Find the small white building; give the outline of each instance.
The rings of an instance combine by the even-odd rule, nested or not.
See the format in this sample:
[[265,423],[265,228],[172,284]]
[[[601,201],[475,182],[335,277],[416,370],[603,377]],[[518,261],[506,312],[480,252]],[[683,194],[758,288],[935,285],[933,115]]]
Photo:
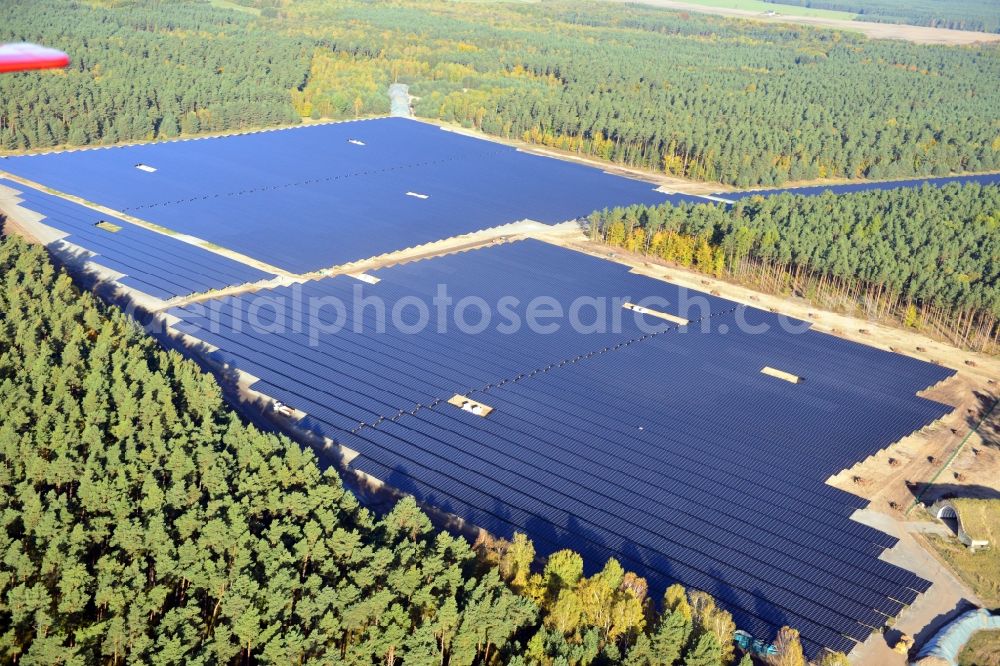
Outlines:
[[990,541],[980,534],[970,534],[963,523],[961,505],[949,500],[941,500],[931,507],[932,513],[940,520],[954,520],[957,538],[973,552],[991,547]]

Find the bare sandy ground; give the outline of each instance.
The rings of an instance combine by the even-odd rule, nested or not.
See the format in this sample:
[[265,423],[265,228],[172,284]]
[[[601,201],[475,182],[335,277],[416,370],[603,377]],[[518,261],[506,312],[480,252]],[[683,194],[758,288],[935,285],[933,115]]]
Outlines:
[[[568,225],[549,225],[527,220],[521,221],[444,239],[312,272],[297,275],[283,276],[251,284],[236,285],[220,290],[198,293],[174,299],[163,304],[158,310],[183,306],[227,296],[253,292],[340,275],[350,275],[354,276],[387,267],[476,249],[523,238],[550,235],[557,238],[568,233]],[[578,233],[578,225],[570,223],[571,228]]]
[[[873,39],[892,39],[924,44],[955,45],[965,45],[982,42],[993,42],[1000,41],[1000,34],[939,28],[824,18],[820,17],[787,15],[769,16],[756,11],[721,7],[713,7],[670,0],[605,0],[615,2],[640,3],[658,7],[693,12],[756,20],[769,23],[794,23],[815,27],[860,32]],[[780,11],[780,6],[776,6],[776,11]]]

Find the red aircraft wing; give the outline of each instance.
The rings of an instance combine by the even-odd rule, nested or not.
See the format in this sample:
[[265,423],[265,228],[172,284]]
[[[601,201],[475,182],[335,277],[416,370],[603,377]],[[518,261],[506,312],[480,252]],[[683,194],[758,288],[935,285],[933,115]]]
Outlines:
[[70,60],[68,55],[58,50],[29,43],[0,44],[0,73],[45,69],[62,68],[69,65]]

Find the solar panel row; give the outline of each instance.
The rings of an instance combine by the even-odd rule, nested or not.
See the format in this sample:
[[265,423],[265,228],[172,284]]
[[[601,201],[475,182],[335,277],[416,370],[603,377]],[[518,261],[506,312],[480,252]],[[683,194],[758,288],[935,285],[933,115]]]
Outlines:
[[[583,216],[594,210],[618,205],[691,202],[706,203],[705,197],[656,192],[651,184],[612,175],[591,167],[520,152],[510,147],[405,119],[385,118],[231,136],[0,158],[2,169],[120,211],[126,211],[175,231],[190,234],[294,272],[308,272],[524,219],[556,223]],[[952,182],[998,182],[998,174],[790,189],[797,194],[883,189]],[[718,194],[724,200],[784,192],[786,189]]]
[[[568,546],[581,552],[591,572],[612,556],[647,578],[658,592],[674,581],[712,593],[744,629],[766,637],[785,623],[798,627],[811,654],[823,646],[846,651],[927,589],[927,582],[878,558],[895,539],[848,518],[865,501],[823,484],[829,476],[943,415],[948,409],[914,394],[952,374],[949,370],[810,331],[807,325],[627,272],[624,267],[532,240],[379,270],[374,286],[342,277],[266,291],[264,305],[253,297],[219,299],[208,309],[178,309],[179,329],[220,348],[214,358],[262,378],[252,388],[309,413],[300,424],[361,453],[352,466],[505,538],[526,531],[543,555]],[[526,325],[501,333],[494,320],[484,331],[438,330],[439,320],[418,331],[415,298],[430,304],[443,283],[456,304],[473,295],[490,304],[509,296],[523,303],[547,295],[567,313],[580,298],[607,299],[605,315],[627,312],[616,329],[584,332],[567,327],[544,333]],[[628,313],[614,297],[634,303],[653,295],[665,299],[653,309],[692,320],[692,325],[649,332],[653,317]],[[296,298],[339,299],[349,307],[306,314],[290,305]],[[445,401],[457,392],[494,408],[487,419],[458,409]],[[801,375],[806,381],[795,385],[760,373],[765,364]],[[379,296],[387,308],[349,306],[366,296]],[[342,330],[315,338],[308,324],[324,327],[340,322]],[[394,305],[408,299],[412,307],[394,313]],[[747,324],[768,325],[767,331],[749,332]],[[246,315],[255,306],[254,326],[247,326]]]
[[914,188],[926,185],[939,187],[952,183],[977,183],[984,185],[1000,183],[1000,174],[981,174],[975,175],[909,179],[905,180],[844,184],[764,190],[755,190],[739,192],[726,192],[716,193],[718,197],[733,201],[757,195],[764,196],[787,193],[805,196],[814,196],[829,192],[836,194],[841,194],[875,190],[887,190],[905,188]]
[[[39,191],[8,180],[0,179],[0,185],[16,191],[20,206],[44,216],[43,224],[68,234],[62,241],[56,241],[60,248],[69,243],[95,254],[92,262],[126,275],[117,282],[161,299],[165,299],[268,279],[273,275],[196,246],[144,228],[54,195]],[[96,226],[102,221],[111,225]]]
[[584,216],[597,209],[619,205],[699,199],[656,192],[653,184],[616,176],[588,166],[525,153],[499,143],[473,138],[407,119],[387,118],[233,136],[0,159],[0,169],[200,238],[295,272],[308,272],[528,218],[539,222],[556,223]]
[[[913,600],[911,599],[915,596],[912,592],[904,591],[903,595],[896,595],[897,597],[901,597],[903,601],[908,602]],[[508,407],[502,404],[498,405],[494,400],[489,403],[496,408],[502,411],[508,409]],[[712,590],[715,594],[722,594],[722,591],[711,587],[706,589]],[[468,446],[468,442],[462,442],[459,448],[463,449]],[[401,438],[406,441],[411,441],[411,436],[407,435]],[[435,464],[426,469],[435,469],[440,466]],[[686,582],[689,584],[698,584],[696,583],[692,583],[692,579],[688,578]],[[421,475],[424,473],[425,469],[421,469],[420,472],[421,476],[420,477],[421,479],[425,478]],[[479,484],[477,483],[471,485],[474,488],[479,488]],[[386,453],[386,451],[379,451],[379,455]],[[552,436],[551,432],[546,434],[550,437]],[[396,447],[393,447],[392,451],[388,452],[391,453],[395,450]],[[404,467],[407,465],[403,462],[402,466]],[[836,542],[832,545],[836,548]],[[364,431],[360,434],[364,435]],[[361,450],[365,450],[362,447]],[[481,399],[486,399],[484,398],[478,398]],[[399,445],[398,441],[396,444]],[[357,446],[356,442],[354,445]]]

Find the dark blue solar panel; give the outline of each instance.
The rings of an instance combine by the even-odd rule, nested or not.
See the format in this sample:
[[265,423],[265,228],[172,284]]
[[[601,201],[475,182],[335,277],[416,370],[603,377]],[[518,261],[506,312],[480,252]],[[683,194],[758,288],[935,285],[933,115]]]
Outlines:
[[[849,518],[866,501],[826,485],[825,479],[945,414],[950,409],[915,394],[953,374],[951,370],[811,331],[807,324],[630,273],[622,266],[534,241],[522,241],[379,270],[377,285],[341,276],[175,310],[181,329],[221,349],[214,357],[261,378],[253,388],[309,413],[300,424],[361,453],[352,466],[503,537],[526,531],[543,555],[565,547],[580,551],[592,572],[613,556],[648,579],[655,592],[676,581],[714,594],[744,629],[765,637],[785,623],[799,628],[810,655],[824,647],[847,651],[928,587],[926,581],[878,558],[895,539]],[[629,312],[614,330],[580,333],[566,326],[547,334],[522,328],[500,333],[497,322],[480,333],[405,329],[417,315],[377,332],[390,313],[350,307],[357,296],[380,296],[390,309],[403,299],[420,299],[428,305],[444,284],[454,304],[474,295],[493,305],[504,296],[525,304],[542,295],[569,311],[575,298],[604,299],[604,312],[624,312],[619,303],[660,296],[656,309],[693,320],[650,332]],[[305,315],[311,298],[341,299],[346,305],[340,332],[313,337]],[[458,392],[495,408],[487,419],[464,412],[445,402]],[[794,385],[759,373],[766,364],[801,375],[806,381]],[[338,319],[332,308],[317,318],[326,326]],[[245,314],[255,307],[257,327],[247,326]],[[261,306],[261,300],[287,305],[283,311]],[[740,322],[764,326],[767,330],[749,332]]]
[[[581,164],[529,154],[501,144],[469,137],[408,119],[387,118],[231,136],[0,159],[0,169],[172,229],[195,236],[295,272],[312,271],[528,218],[547,224],[579,218],[601,208],[638,203],[650,204],[699,199],[656,192],[654,184],[613,175]],[[138,163],[157,169],[153,174],[136,168]],[[409,196],[408,192],[426,195],[426,199]]]
[[736,192],[721,192],[714,196],[732,201],[753,196],[769,196],[786,193],[807,196],[814,196],[829,192],[840,194],[874,190],[887,190],[903,188],[914,188],[926,185],[938,187],[953,183],[977,183],[981,185],[995,184],[1000,183],[1000,174],[983,174],[976,175],[924,178],[879,182],[870,182],[835,185],[824,185],[820,186]]
[[[527,218],[550,224],[581,217],[597,209],[620,205],[711,201],[704,196],[658,193],[653,184],[614,175],[581,164],[529,154],[501,144],[474,138],[408,119],[386,118],[220,137],[0,158],[0,169],[214,243],[295,272],[312,271]],[[717,194],[727,202],[758,194],[769,195],[787,191],[807,195],[963,182],[996,183],[1000,174],[981,175]],[[156,169],[151,173],[135,168],[141,164]],[[409,192],[428,196],[424,199],[408,196]]]
[[[164,299],[268,279],[273,275],[164,234],[158,233],[65,199],[0,178],[0,185],[17,191],[19,206],[44,216],[41,223],[68,234],[56,246],[63,247],[66,242],[94,254],[90,261],[126,275],[117,282],[158,298]],[[114,232],[94,226],[103,219],[121,228]]]

